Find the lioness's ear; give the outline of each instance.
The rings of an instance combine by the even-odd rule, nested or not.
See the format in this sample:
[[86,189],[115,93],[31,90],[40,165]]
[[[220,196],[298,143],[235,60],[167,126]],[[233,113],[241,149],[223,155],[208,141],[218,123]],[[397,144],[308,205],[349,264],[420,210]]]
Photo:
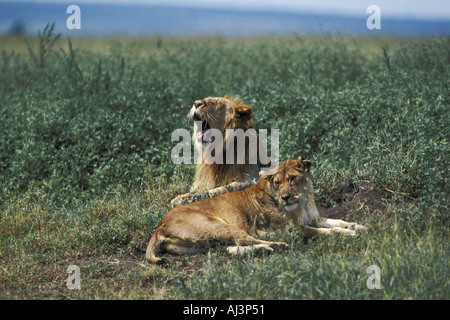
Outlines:
[[265,179],[266,180],[271,181],[271,180],[273,177],[273,175],[266,175],[261,172],[260,171],[259,175],[261,179]]
[[303,170],[307,172],[309,172],[312,164],[313,163],[309,160],[304,160],[300,157],[298,157],[297,162],[297,168],[299,171]]
[[278,171],[278,166],[272,169],[264,169],[259,172],[259,177],[270,181],[273,177]]
[[245,105],[238,105],[236,106],[235,107],[236,117],[238,118],[251,119],[252,117],[252,111],[250,107]]

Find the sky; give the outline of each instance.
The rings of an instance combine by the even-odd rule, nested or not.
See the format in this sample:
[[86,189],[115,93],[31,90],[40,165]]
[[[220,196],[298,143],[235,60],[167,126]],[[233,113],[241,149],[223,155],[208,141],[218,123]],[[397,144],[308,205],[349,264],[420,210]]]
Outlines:
[[[275,10],[293,12],[318,13],[334,13],[340,15],[348,15],[352,16],[366,14],[366,10],[369,5],[377,5],[381,8],[381,13],[384,17],[404,19],[450,20],[450,0],[429,0],[425,1],[397,0],[318,0],[313,1],[301,0],[15,0],[22,2],[48,2],[74,4],[86,3],[121,4],[129,5],[134,4],[162,5],[195,7],[218,8],[245,10]],[[0,0],[0,2],[7,2],[11,0]]]

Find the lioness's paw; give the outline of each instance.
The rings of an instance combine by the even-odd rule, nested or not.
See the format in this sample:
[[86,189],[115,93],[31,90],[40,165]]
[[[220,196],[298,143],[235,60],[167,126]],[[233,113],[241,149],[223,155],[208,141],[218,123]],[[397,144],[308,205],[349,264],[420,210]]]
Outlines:
[[364,230],[367,228],[363,225],[361,225],[356,223],[354,227],[354,230]]
[[357,223],[352,223],[354,222],[350,223],[345,227],[352,230],[360,230],[365,229],[365,226],[361,225]]
[[269,246],[272,248],[275,249],[284,249],[289,248],[289,245],[283,242],[275,242]]
[[330,229],[331,234],[332,233],[337,233],[344,234],[352,236],[356,236],[356,231],[354,230],[338,227],[334,227]]

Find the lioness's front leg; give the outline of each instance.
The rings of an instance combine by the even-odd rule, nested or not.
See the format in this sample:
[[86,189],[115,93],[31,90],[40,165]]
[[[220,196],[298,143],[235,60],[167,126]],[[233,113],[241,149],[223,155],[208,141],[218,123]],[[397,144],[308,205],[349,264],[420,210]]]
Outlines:
[[365,227],[364,226],[357,223],[351,222],[347,222],[343,220],[337,219],[332,219],[324,218],[320,217],[316,222],[318,227],[325,228],[342,228],[354,230],[364,229]]
[[319,227],[303,226],[302,224],[301,228],[304,232],[306,237],[308,238],[322,234],[330,235],[331,234],[339,233],[354,236],[356,235],[356,231],[339,227]]

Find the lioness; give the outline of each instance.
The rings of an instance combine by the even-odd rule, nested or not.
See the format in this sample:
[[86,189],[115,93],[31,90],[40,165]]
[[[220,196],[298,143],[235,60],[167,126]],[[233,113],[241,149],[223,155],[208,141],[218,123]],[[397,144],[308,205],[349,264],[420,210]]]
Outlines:
[[[185,204],[197,200],[194,195],[198,192],[208,192],[210,196],[215,196],[226,192],[230,190],[235,191],[249,186],[251,181],[255,181],[259,178],[258,174],[261,168],[261,164],[258,155],[256,163],[249,161],[250,156],[249,143],[245,142],[245,164],[240,164],[235,161],[232,163],[208,163],[206,158],[208,153],[206,151],[212,142],[210,138],[211,129],[217,129],[222,133],[223,141],[223,147],[220,155],[214,155],[225,160],[227,153],[232,153],[235,159],[237,155],[237,143],[230,147],[229,140],[230,138],[228,129],[241,129],[245,132],[254,134],[255,138],[258,142],[258,147],[261,148],[256,132],[248,129],[254,129],[254,125],[251,108],[243,103],[238,99],[225,96],[224,98],[218,97],[208,97],[201,100],[196,100],[190,110],[189,116],[194,120],[194,129],[192,139],[201,158],[196,168],[194,181],[189,193],[180,195],[171,201],[172,205],[176,205]],[[201,128],[197,125],[201,123]]]
[[309,175],[310,171],[311,161],[299,158],[295,160],[288,160],[282,163],[272,172],[262,172],[261,177],[256,184],[245,189],[220,195],[215,197],[173,208],[164,216],[150,239],[146,253],[146,259],[156,264],[162,260],[156,256],[161,251],[166,251],[171,253],[184,254],[205,252],[212,246],[220,244],[228,245],[227,251],[232,254],[241,254],[247,251],[257,249],[272,251],[274,246],[287,246],[285,243],[266,241],[255,238],[256,234],[265,229],[278,228],[291,222],[305,231],[305,236],[311,236],[319,234],[342,233],[354,235],[356,229],[362,228],[361,225],[340,220],[321,218],[316,207],[314,199],[313,186]]

